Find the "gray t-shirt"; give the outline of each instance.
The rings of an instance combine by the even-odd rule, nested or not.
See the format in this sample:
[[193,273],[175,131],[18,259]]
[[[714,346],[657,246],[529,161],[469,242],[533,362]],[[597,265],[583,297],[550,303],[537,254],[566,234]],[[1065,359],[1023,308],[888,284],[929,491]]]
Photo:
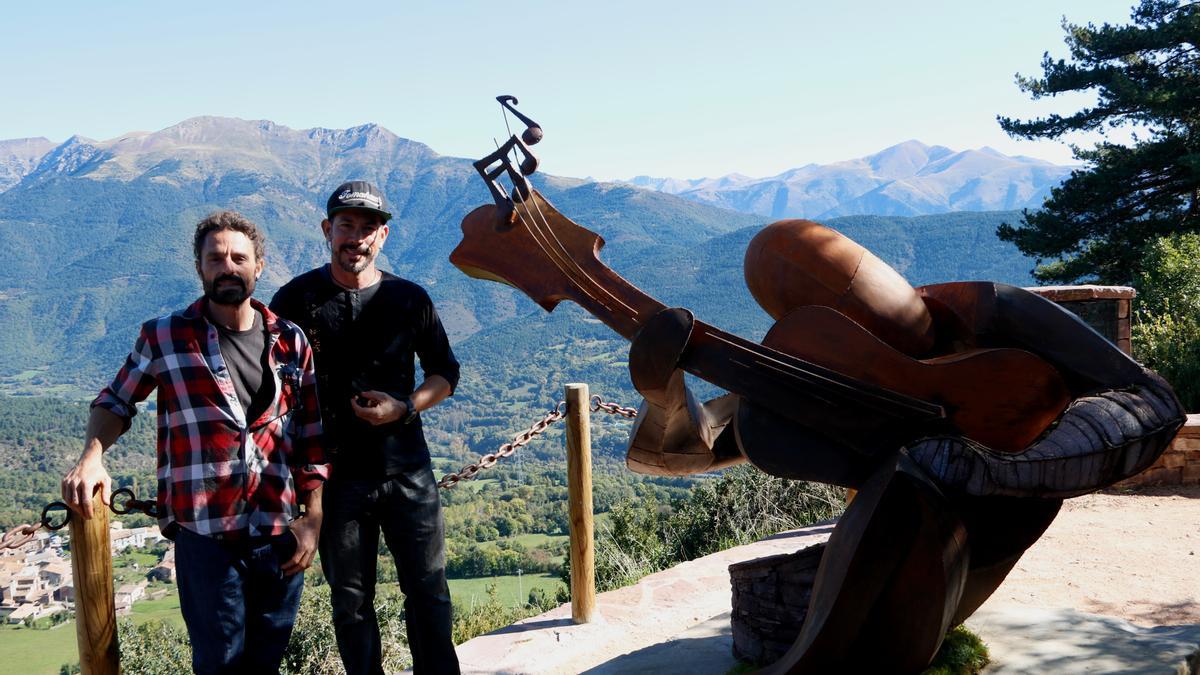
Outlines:
[[273,393],[273,379],[267,374],[266,333],[262,315],[255,311],[253,327],[244,331],[235,331],[218,326],[219,348],[229,370],[238,399],[245,411],[247,424],[252,424],[267,408]]

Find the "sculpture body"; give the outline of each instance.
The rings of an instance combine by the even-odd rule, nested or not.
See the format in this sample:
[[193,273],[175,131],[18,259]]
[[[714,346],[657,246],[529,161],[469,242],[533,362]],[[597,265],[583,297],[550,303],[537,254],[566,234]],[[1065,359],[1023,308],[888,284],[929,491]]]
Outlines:
[[[631,470],[658,475],[696,474],[747,460],[772,475],[832,483],[859,490],[826,546],[807,618],[795,645],[771,672],[821,672],[833,668],[874,666],[892,672],[918,672],[931,661],[947,629],[965,619],[992,593],[1022,554],[1050,525],[1063,499],[1099,489],[1145,469],[1161,454],[1185,418],[1170,387],[1060,307],[1021,289],[989,282],[954,282],[915,289],[882,261],[843,235],[808,220],[781,221],[764,228],[749,245],[744,262],[747,286],[776,323],[761,344],[732,335],[648,296],[598,261],[603,240],[562,215],[524,180],[537,162],[523,161],[519,172],[503,151],[476,163],[497,203],[477,208],[463,220],[463,239],[450,259],[468,275],[515,285],[549,312],[563,299],[573,300],[630,341],[630,379],[644,398],[626,455]],[[686,388],[685,371],[731,392],[703,403]],[[511,198],[494,183],[504,173],[515,182]]]

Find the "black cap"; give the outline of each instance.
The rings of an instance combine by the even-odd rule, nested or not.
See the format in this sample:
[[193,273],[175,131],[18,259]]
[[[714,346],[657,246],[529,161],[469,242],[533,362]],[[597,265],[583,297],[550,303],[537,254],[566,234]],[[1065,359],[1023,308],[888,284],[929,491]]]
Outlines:
[[369,182],[356,180],[347,182],[337,187],[327,201],[327,215],[330,219],[339,211],[350,209],[363,209],[378,213],[386,223],[393,215],[387,211],[387,202],[382,192]]

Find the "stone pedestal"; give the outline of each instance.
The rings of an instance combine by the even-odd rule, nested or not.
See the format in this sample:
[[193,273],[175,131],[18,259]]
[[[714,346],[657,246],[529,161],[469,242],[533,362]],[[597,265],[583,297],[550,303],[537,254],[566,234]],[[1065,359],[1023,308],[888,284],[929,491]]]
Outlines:
[[732,589],[732,609],[731,618],[734,654],[738,659],[762,665],[776,661],[790,648],[798,635],[806,615],[818,566],[825,547],[823,543],[805,548],[795,553],[776,555],[733,564],[729,567]]
[[1120,286],[1110,286],[1082,285],[1080,286],[1057,286],[1035,287],[1025,289],[1056,303],[1080,317],[1086,323],[1117,346],[1127,354],[1131,354],[1130,332],[1131,302],[1136,295],[1135,288]]

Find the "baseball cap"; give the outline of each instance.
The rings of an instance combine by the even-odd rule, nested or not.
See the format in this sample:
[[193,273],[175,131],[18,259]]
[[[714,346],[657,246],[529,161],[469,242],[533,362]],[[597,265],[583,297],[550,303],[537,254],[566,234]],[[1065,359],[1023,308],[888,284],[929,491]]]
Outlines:
[[355,180],[346,182],[336,188],[327,201],[327,215],[330,219],[339,211],[350,209],[364,209],[379,214],[385,222],[393,216],[387,209],[387,203],[383,193],[370,183],[366,181]]

